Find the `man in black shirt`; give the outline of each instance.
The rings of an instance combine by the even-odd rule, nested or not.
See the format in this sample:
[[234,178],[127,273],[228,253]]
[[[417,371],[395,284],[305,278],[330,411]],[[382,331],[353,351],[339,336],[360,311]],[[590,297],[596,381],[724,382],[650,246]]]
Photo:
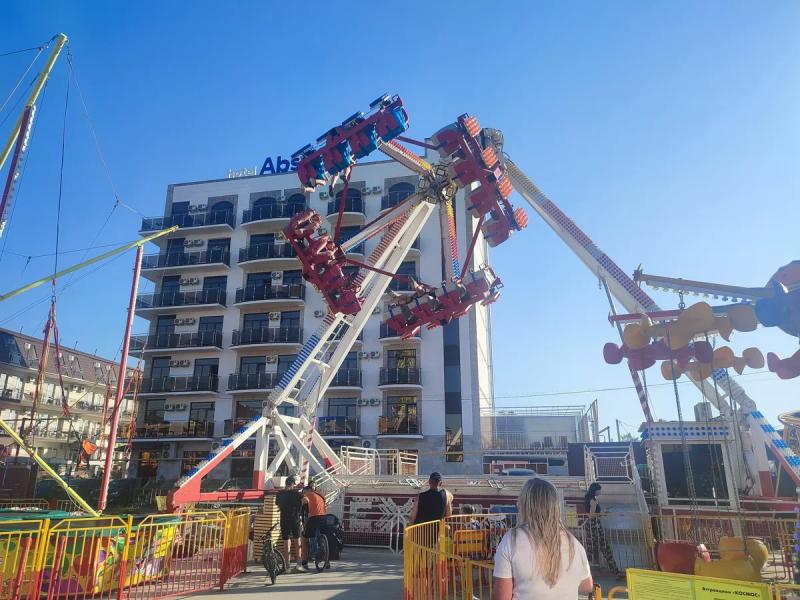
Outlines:
[[302,495],[295,487],[295,478],[291,476],[286,479],[285,488],[276,494],[276,503],[280,511],[280,526],[281,538],[284,542],[284,556],[287,569],[291,559],[292,541],[296,549],[296,561],[293,572],[299,572],[301,563],[300,518],[300,513],[302,502]]
[[452,514],[452,502],[453,498],[450,492],[442,488],[442,478],[441,474],[437,472],[432,472],[429,478],[429,490],[419,494],[411,511],[409,518],[409,523],[413,525],[426,522],[439,520]]

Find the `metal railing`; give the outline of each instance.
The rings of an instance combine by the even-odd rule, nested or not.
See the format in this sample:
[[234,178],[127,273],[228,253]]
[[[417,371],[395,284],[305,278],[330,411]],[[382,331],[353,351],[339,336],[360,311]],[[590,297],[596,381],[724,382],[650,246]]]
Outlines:
[[244,345],[263,344],[300,343],[302,339],[302,329],[299,327],[276,327],[274,328],[247,328],[240,330],[234,330],[232,333],[232,346]]
[[[347,213],[356,213],[365,214],[365,204],[363,199],[360,195],[359,197],[348,197],[345,201],[345,207],[344,211]],[[327,215],[333,215],[338,213],[339,209],[339,199],[329,201],[327,207]]]
[[142,232],[151,231],[156,231],[178,225],[181,229],[185,228],[220,225],[227,225],[232,228],[235,226],[235,216],[234,211],[230,209],[220,210],[212,210],[208,211],[177,214],[168,216],[148,217],[143,218],[140,231]]
[[321,435],[359,435],[359,419],[356,417],[342,417],[334,416],[332,417],[318,417],[317,422],[317,429]]
[[421,385],[421,372],[419,368],[401,367],[395,368],[381,367],[379,377],[379,385]]
[[203,331],[201,332],[171,333],[162,333],[147,335],[135,335],[131,337],[130,349],[135,352],[147,349],[193,348],[204,347],[213,347],[222,348],[222,331]]
[[248,246],[239,250],[239,263],[264,259],[282,259],[295,258],[297,255],[293,247],[289,244],[262,243]]
[[420,432],[417,417],[396,417],[380,416],[378,424],[378,431],[379,435],[418,435]]
[[222,264],[230,266],[230,252],[226,249],[218,248],[209,250],[188,252],[177,252],[175,251],[163,253],[145,255],[142,260],[142,270],[172,267],[180,267],[196,265]]
[[173,437],[184,438],[210,438],[214,437],[214,422],[186,421],[172,421],[160,423],[146,423],[136,429],[136,438],[140,439],[151,438]]
[[140,393],[165,393],[188,392],[198,392],[203,391],[214,392],[218,392],[218,375],[195,375],[191,376],[173,376],[154,378],[145,378],[141,380]]
[[255,416],[248,418],[244,418],[228,419],[224,421],[223,435],[227,437],[231,436],[238,431],[238,430],[246,425],[256,418]]
[[515,450],[534,450],[549,451],[556,450],[564,452],[567,448],[567,442],[563,443],[560,439],[552,440],[535,440],[531,439],[531,434],[524,432],[493,432],[491,438],[482,440],[482,445],[483,449],[504,450],[508,449]]
[[187,291],[163,291],[152,294],[142,294],[137,297],[136,302],[136,309],[142,309],[166,307],[189,306],[212,304],[226,305],[226,290],[214,288],[212,289],[206,289]]
[[280,374],[276,373],[265,373],[267,372],[253,373],[237,372],[229,375],[228,382],[228,390],[256,390],[269,389],[273,388],[278,380]]
[[[391,330],[386,322],[381,322],[380,327],[379,339],[392,338],[397,338],[401,336],[399,334]],[[411,335],[411,339],[421,338],[421,334],[422,333],[418,332],[412,336]]]
[[243,288],[237,288],[235,295],[235,303],[268,300],[303,300],[305,297],[305,287],[302,283],[276,286],[269,285],[247,286]]
[[620,482],[633,483],[636,466],[632,446],[607,448],[591,447],[587,445],[584,449],[584,458],[587,481],[608,482]]
[[362,387],[362,373],[361,369],[355,368],[340,368],[333,377],[330,383],[330,387]]
[[242,224],[271,219],[287,219],[308,209],[305,203],[286,203],[285,202],[266,205],[244,210],[242,220]]

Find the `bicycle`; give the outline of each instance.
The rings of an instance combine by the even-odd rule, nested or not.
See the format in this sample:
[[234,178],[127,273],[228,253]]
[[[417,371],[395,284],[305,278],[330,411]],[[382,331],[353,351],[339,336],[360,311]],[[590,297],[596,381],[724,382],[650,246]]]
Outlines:
[[317,528],[315,531],[314,537],[309,538],[309,551],[310,557],[313,557],[314,562],[317,572],[321,572],[324,568],[330,568],[330,557],[328,540],[326,535],[322,533],[321,529]]
[[277,550],[271,535],[273,531],[278,525],[276,522],[264,535],[261,540],[262,544],[262,555],[261,560],[263,565],[272,584],[274,585],[279,574],[285,573],[286,569],[285,559],[282,553]]

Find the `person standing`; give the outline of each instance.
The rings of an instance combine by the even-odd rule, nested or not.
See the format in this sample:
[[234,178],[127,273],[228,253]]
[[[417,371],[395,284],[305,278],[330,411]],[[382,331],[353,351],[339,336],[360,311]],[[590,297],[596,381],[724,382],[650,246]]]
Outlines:
[[435,521],[451,516],[453,497],[451,493],[442,487],[442,478],[441,474],[437,472],[432,472],[429,477],[429,490],[419,494],[412,508],[409,518],[409,523],[413,525],[431,521]]
[[579,594],[589,594],[593,588],[593,582],[585,550],[578,540],[568,532],[562,521],[560,502],[557,492],[553,485],[543,479],[533,477],[524,484],[517,503],[518,510],[517,525],[504,535],[497,549],[495,557],[494,578],[491,600],[533,599],[542,600],[578,600]]
[[602,508],[599,502],[599,497],[602,487],[599,483],[593,482],[589,487],[584,499],[584,511],[586,516],[586,520],[584,524],[588,538],[590,549],[594,562],[599,562],[599,558],[598,553],[602,553],[610,571],[618,578],[622,575],[615,561],[611,547],[607,540],[600,516],[602,512]]
[[[324,497],[315,490],[315,486],[312,482],[303,489],[302,499],[302,503],[307,516],[303,532],[304,559],[302,563],[304,568],[308,568],[307,558],[309,554],[309,539],[314,537],[317,529],[324,529],[326,513],[326,505]],[[323,568],[331,568],[328,561]]]
[[291,561],[291,554],[292,544],[295,548],[296,560],[293,572],[299,572],[302,558],[300,535],[300,512],[302,504],[302,497],[300,491],[296,489],[296,479],[290,475],[286,480],[284,489],[279,491],[276,495],[276,502],[280,512],[280,529],[284,558],[287,568]]

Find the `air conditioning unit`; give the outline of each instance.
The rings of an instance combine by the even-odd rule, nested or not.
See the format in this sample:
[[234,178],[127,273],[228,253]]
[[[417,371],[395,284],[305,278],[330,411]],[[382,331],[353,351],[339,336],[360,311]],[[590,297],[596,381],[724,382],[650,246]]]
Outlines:
[[360,406],[365,406],[369,404],[369,400],[364,398],[358,398],[356,402],[357,405]]
[[274,364],[278,362],[278,357],[275,355],[267,355],[265,360],[267,364]]
[[371,446],[371,442],[368,440],[363,440],[362,443],[362,447],[366,448],[370,448]]
[[30,342],[26,342],[24,345],[25,350],[29,350],[32,348],[32,344]]
[[101,368],[101,363],[99,362],[95,362],[94,365],[95,368],[97,369]]
[[167,448],[163,448],[161,454],[161,458],[163,459],[167,459],[171,458],[171,454],[169,449]]
[[381,354],[380,351],[370,351],[369,356],[371,358],[376,358],[374,359],[380,358]]
[[187,367],[191,365],[191,361],[187,359],[177,359],[175,360],[170,360],[169,362],[169,366],[172,367]]
[[371,188],[371,192],[376,194],[382,192],[382,187],[380,186],[374,186]]
[[381,403],[381,399],[379,398],[370,398],[369,401],[370,405],[380,405]]
[[359,351],[358,353],[358,357],[361,358],[366,358],[369,356],[369,352],[365,351]]
[[319,318],[321,318],[325,316],[325,311],[321,310],[315,310],[314,313],[314,317]]
[[274,281],[279,281],[283,279],[283,272],[281,271],[272,271],[271,274],[271,279]]
[[328,192],[324,191],[320,191],[319,195],[320,199],[324,199],[328,197]]
[[186,278],[181,278],[179,283],[181,284],[179,285],[196,285],[200,283],[200,279],[196,277],[188,277]]
[[217,449],[222,445],[218,442],[212,442],[211,447],[212,451]]
[[272,321],[279,321],[281,318],[281,313],[279,312],[270,312],[269,315],[269,320]]

